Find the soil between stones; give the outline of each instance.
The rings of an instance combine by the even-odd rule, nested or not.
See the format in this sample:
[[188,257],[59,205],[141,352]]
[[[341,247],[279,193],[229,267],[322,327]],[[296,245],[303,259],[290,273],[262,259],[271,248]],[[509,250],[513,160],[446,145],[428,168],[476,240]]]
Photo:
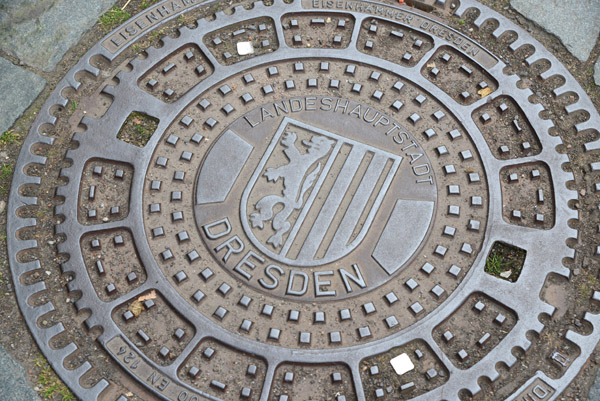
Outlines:
[[[557,299],[563,306],[552,320],[545,321],[546,329],[542,332],[543,342],[533,341],[534,345],[526,354],[543,355],[563,336],[566,328],[589,332],[590,328],[582,318],[583,311],[590,309],[582,301],[591,295],[597,275],[598,263],[593,258],[595,228],[599,225],[595,206],[598,200],[593,191],[594,183],[587,166],[595,154],[582,152],[583,143],[597,139],[597,135],[588,134],[578,138],[571,128],[581,117],[566,114],[562,108],[574,100],[566,96],[559,98],[558,104],[552,102],[551,88],[534,80],[537,74],[536,65],[531,68],[524,67],[522,60],[526,57],[521,54],[513,55],[510,51],[500,49],[494,53],[505,57],[524,79],[522,83],[532,88],[539,101],[549,110],[549,117],[556,121],[557,131],[564,143],[562,150],[569,155],[575,178],[572,188],[580,194],[580,201],[571,205],[582,213],[580,223],[574,222],[573,227],[580,230],[579,242],[571,244],[577,251],[575,260],[566,264],[574,273],[568,285],[561,279],[553,279],[546,290],[548,299]],[[31,189],[31,193],[41,194],[40,209],[23,212],[38,218],[38,228],[27,235],[38,240],[43,247],[37,255],[50,274],[45,280],[49,290],[47,295],[36,302],[51,300],[57,308],[57,312],[41,321],[42,326],[50,326],[53,321],[72,319],[73,312],[72,301],[78,298],[77,294],[67,294],[64,287],[70,277],[60,277],[58,263],[65,260],[65,256],[57,255],[54,246],[53,225],[61,219],[52,215],[52,207],[61,201],[54,196],[52,179],[43,180],[40,189]],[[72,325],[67,326],[67,335],[57,340],[55,346],[60,347],[73,340],[83,349],[69,363],[75,368],[85,357],[97,369],[85,379],[85,383],[94,383],[98,377],[107,377],[130,388],[143,400],[150,396],[119,372],[112,361],[106,360],[88,334],[82,331],[79,326],[88,316],[82,311]],[[70,146],[68,138],[60,138],[53,147],[38,146],[35,151],[49,156],[49,161],[43,170],[37,169],[40,176],[58,177],[58,168],[69,166],[68,162],[62,161],[65,150]],[[502,399],[494,390],[520,377],[529,377],[534,368],[514,368],[502,375],[499,382],[492,384],[481,383],[486,391],[479,394],[476,399]],[[477,36],[481,44],[489,48],[494,48],[494,42],[486,34],[486,29],[469,31],[472,27],[467,17],[465,24],[461,24],[454,18],[447,22],[470,35]],[[586,387],[576,382],[567,391],[565,399],[581,398],[579,386]],[[47,274],[43,271],[33,274],[25,280],[32,282],[42,279]],[[83,90],[72,98],[82,106],[79,96],[86,97],[85,86]],[[584,372],[579,378],[584,382],[594,375]],[[590,94],[597,107],[597,88]],[[68,110],[58,111],[58,117],[68,117]],[[544,361],[550,371],[556,370],[550,361]],[[15,343],[10,338],[12,331],[7,331],[9,338],[3,344]],[[570,292],[560,289],[568,286],[577,290]],[[16,357],[21,360],[28,358],[26,353]],[[570,327],[565,324],[565,320],[573,322]],[[78,120],[79,116],[71,116],[72,121]],[[591,78],[582,74],[589,84]],[[113,394],[107,393],[107,399]]]

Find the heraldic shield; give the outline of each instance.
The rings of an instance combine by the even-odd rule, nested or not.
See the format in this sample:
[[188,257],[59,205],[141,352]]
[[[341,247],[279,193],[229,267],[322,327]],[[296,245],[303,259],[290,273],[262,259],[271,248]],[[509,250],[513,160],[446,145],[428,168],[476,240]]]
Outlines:
[[282,122],[257,166],[243,193],[240,207],[242,224],[249,237],[256,246],[275,260],[299,266],[314,266],[332,262],[348,254],[364,239],[400,165],[402,157],[286,117]]

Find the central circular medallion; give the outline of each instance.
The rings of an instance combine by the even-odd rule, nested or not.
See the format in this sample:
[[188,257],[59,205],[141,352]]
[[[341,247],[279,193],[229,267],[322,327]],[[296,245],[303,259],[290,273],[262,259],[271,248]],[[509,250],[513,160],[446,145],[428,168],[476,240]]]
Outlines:
[[[377,67],[338,60],[303,60],[259,66],[228,78],[197,97],[180,114],[158,143],[147,173],[147,181],[157,189],[147,194],[145,212],[151,247],[161,268],[184,298],[206,315],[215,318],[215,305],[204,301],[204,294],[215,291],[224,297],[217,319],[224,325],[223,312],[243,315],[237,301],[259,298],[271,306],[286,301],[282,324],[295,314],[341,317],[347,298],[362,305],[361,294],[385,297],[395,309],[404,304],[402,323],[389,321],[387,326],[400,329],[425,316],[444,301],[468,272],[481,246],[487,218],[487,183],[484,168],[470,136],[448,109],[426,91],[402,77]],[[169,192],[162,189],[157,182],[173,182]],[[389,315],[385,308],[379,312],[383,321]],[[276,315],[267,313],[272,325]]]
[[[314,296],[334,295],[335,290],[322,290],[321,286],[331,286],[331,276],[339,275],[348,293],[353,291],[349,280],[354,280],[361,287],[382,282],[409,261],[429,230],[435,208],[436,192],[433,168],[424,150],[404,127],[373,107],[338,97],[310,96],[280,100],[251,110],[228,127],[209,150],[199,170],[196,188],[195,218],[204,240],[216,259],[227,266],[230,259],[236,261],[230,268],[251,282],[257,265],[264,266],[264,277],[257,280],[259,287],[273,290],[281,277],[290,277],[285,294],[299,296],[308,292],[309,274],[314,275]],[[298,267],[322,267],[326,270],[310,272]],[[338,262],[338,272],[334,272],[334,262]]]

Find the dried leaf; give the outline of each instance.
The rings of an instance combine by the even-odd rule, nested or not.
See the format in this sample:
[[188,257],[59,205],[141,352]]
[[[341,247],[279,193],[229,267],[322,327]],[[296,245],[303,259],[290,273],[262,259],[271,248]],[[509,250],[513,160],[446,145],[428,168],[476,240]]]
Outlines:
[[435,62],[430,62],[432,63],[429,63],[425,66],[428,68],[436,68],[436,66]]
[[138,300],[135,300],[130,304],[128,308],[131,313],[136,317],[138,317],[142,312],[144,308],[142,302]]
[[479,92],[476,92],[483,98],[487,96],[492,93],[492,89],[489,87],[487,87],[477,91]]
[[503,278],[509,278],[512,274],[512,270],[508,270],[508,271],[501,272],[500,275]]
[[156,292],[153,290],[148,293],[139,297],[129,305],[128,309],[132,312],[135,317],[137,317],[142,313],[144,309],[143,302],[147,300],[156,299]]
[[156,299],[156,292],[153,290],[151,291],[145,295],[140,296],[137,300],[141,302],[146,301],[144,300]]

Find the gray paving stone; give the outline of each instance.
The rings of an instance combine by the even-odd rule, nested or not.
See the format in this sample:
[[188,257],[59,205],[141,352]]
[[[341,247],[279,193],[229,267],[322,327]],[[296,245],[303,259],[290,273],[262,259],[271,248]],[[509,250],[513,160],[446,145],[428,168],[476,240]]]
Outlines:
[[40,401],[40,399],[35,391],[26,383],[25,373],[22,367],[8,354],[4,348],[0,347],[0,400],[21,401]]
[[596,63],[594,69],[594,80],[596,85],[600,86],[600,58],[599,58]]
[[92,1],[70,0],[0,0],[0,49],[13,56],[30,66],[47,71],[53,70],[69,48],[76,44],[84,32],[94,25],[98,18],[115,3],[115,0],[96,0]]
[[587,398],[588,401],[600,401],[600,373],[599,373],[595,380],[595,381],[591,388]]
[[10,128],[15,121],[30,105],[44,88],[46,84],[45,80],[37,75],[29,71],[16,66],[9,61],[0,57],[0,94],[0,110],[3,110],[0,114],[0,134]]
[[581,61],[586,61],[590,54],[600,33],[600,0],[573,0],[569,1],[561,0],[510,0],[511,5],[521,14],[540,25],[546,30],[559,38],[571,53]]

